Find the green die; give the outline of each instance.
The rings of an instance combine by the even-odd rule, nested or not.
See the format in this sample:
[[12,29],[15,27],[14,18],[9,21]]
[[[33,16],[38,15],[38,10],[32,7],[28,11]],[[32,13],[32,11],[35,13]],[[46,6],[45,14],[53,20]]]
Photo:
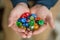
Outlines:
[[40,20],[39,19],[38,24],[42,26],[43,24],[44,26],[44,20]]
[[34,17],[32,16],[31,15],[30,20],[34,20]]
[[34,20],[32,20],[29,22],[29,26],[33,26],[34,24]]
[[22,23],[20,22],[16,22],[16,25],[19,27],[23,26],[22,25]]
[[29,29],[32,30],[34,29],[34,26],[30,26]]

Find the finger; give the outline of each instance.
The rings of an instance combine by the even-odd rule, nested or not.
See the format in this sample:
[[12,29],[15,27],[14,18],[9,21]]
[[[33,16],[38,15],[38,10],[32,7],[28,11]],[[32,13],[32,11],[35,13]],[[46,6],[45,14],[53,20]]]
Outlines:
[[45,26],[42,26],[37,30],[33,32],[33,35],[36,35],[41,33],[45,30],[47,29],[47,25],[43,25]]
[[55,26],[54,21],[52,16],[52,12],[50,16],[49,14],[47,17],[47,20],[51,28],[55,29]]
[[31,31],[27,34],[27,38],[30,38],[32,35],[32,31]]
[[8,27],[11,27],[13,24],[13,20],[12,22],[13,18],[13,16],[11,19],[11,14],[8,19]]
[[23,32],[16,32],[17,34],[18,35],[23,38],[26,38],[27,37],[25,33]]
[[25,33],[21,33],[21,37],[23,38],[27,38],[26,34]]
[[11,28],[16,32],[25,32],[25,30],[17,27],[14,23],[13,26]]
[[14,24],[12,23],[10,23],[9,22],[8,27],[10,27]]

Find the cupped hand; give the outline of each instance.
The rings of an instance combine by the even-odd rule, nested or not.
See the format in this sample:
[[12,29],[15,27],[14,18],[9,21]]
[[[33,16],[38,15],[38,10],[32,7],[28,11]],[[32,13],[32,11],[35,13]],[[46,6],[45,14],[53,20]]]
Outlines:
[[[23,3],[19,3],[11,12],[9,17],[8,24],[9,22],[8,26],[12,28],[18,35],[24,38],[30,38],[32,34],[30,30],[30,32],[28,32],[23,29],[17,27],[16,24],[17,19],[24,13],[27,12],[29,12],[29,8],[28,8],[27,4]],[[27,35],[27,33],[28,33],[28,34]]]
[[52,13],[47,7],[40,5],[36,4],[38,5],[33,6],[30,10],[31,10],[31,13],[33,13],[37,15],[38,17],[42,18],[45,22],[46,23],[37,30],[33,32],[33,36],[34,35],[41,33],[45,30],[47,29],[47,22],[50,26],[50,27],[54,29],[55,27],[53,19]]
[[[52,14],[50,10],[48,10],[48,8],[44,6],[40,5],[36,5],[29,10],[28,6],[24,3],[19,3],[11,12],[9,18],[9,27],[10,27],[20,36],[24,38],[29,38],[33,35],[31,34],[35,35],[40,33],[44,31],[47,27],[47,23],[49,23],[52,28],[56,28],[55,27],[53,20]],[[45,22],[46,23],[37,30],[33,32],[32,31],[28,31],[30,32],[24,30],[24,29],[19,28],[16,26],[16,22],[18,18],[23,14],[21,13],[25,13],[26,12],[30,12],[35,14],[39,17],[43,19]]]

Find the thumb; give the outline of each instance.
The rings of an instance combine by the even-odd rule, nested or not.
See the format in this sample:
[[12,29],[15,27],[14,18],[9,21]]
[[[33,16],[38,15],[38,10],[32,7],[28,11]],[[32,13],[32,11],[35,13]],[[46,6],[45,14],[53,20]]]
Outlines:
[[55,29],[55,26],[53,18],[52,13],[50,13],[52,14],[47,16],[47,20],[51,28]]

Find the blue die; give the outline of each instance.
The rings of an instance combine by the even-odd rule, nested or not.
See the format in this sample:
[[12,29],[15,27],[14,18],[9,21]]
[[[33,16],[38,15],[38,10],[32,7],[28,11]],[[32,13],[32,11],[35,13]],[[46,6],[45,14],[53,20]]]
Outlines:
[[31,14],[31,17],[32,15],[35,19],[37,17],[36,14]]
[[28,23],[24,23],[23,26],[25,26],[27,29],[29,26],[29,24]]
[[26,18],[22,18],[19,20],[23,23],[25,23],[27,21]]

